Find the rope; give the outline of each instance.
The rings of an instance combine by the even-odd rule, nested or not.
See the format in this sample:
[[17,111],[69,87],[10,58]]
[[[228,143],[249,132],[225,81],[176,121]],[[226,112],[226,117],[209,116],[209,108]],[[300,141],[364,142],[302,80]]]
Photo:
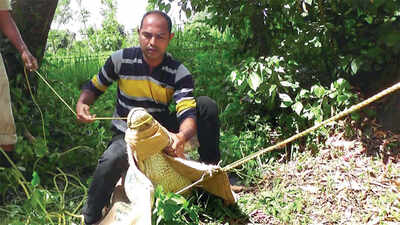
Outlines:
[[[175,193],[176,194],[180,194],[190,189],[200,183],[204,181],[206,174],[207,173],[203,173],[203,174],[200,179],[193,183],[183,188]],[[210,175],[209,177],[211,177]]]
[[[44,76],[39,73],[39,72],[35,70],[34,72],[37,74],[50,89],[60,100],[74,115],[76,118],[77,116],[77,114],[68,104],[57,92],[48,82],[44,77]],[[126,120],[126,117],[94,117],[93,120]],[[29,90],[31,89],[27,76],[27,72],[25,68],[25,74],[27,81]],[[33,98],[33,94],[31,92],[31,94]]]
[[41,117],[42,127],[43,135],[43,139],[46,147],[47,145],[47,141],[45,132],[44,117],[42,111],[33,94],[33,93],[28,77],[28,75],[26,67],[24,67],[24,73],[25,77],[29,92],[32,98],[33,103],[34,103],[37,108],[39,112]]

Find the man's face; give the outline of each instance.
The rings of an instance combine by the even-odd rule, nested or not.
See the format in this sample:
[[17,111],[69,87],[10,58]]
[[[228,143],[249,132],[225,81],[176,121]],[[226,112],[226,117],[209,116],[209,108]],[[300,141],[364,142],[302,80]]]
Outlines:
[[168,32],[168,26],[167,22],[165,18],[157,14],[150,14],[144,18],[142,26],[139,32],[139,40],[142,51],[144,53],[145,59],[149,64],[157,63],[161,63],[161,62],[166,51],[169,43],[173,36],[173,34]]

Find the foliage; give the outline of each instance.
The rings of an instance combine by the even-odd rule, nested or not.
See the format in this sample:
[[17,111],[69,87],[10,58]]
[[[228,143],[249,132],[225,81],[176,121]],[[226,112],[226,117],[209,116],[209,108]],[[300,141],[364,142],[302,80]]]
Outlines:
[[102,0],[102,4],[104,5],[104,9],[102,11],[103,16],[104,14],[104,19],[102,25],[102,29],[98,30],[91,28],[87,29],[87,34],[90,47],[96,52],[101,51],[108,51],[113,50],[113,51],[117,50],[121,48],[126,35],[124,29],[123,25],[119,24],[116,18],[116,5],[115,0]]
[[[317,84],[308,89],[300,87],[299,82],[295,80],[295,76],[291,76],[293,69],[282,57],[273,56],[271,57],[262,57],[257,60],[253,58],[249,58],[243,61],[239,66],[239,70],[234,70],[228,78],[235,88],[235,100],[228,104],[223,113],[224,117],[231,121],[240,118],[238,114],[244,111],[248,114],[252,113],[258,115],[262,115],[265,119],[273,121],[278,118],[281,122],[284,116],[297,118],[297,123],[294,121],[299,127],[293,131],[298,131],[306,128],[309,124],[305,121],[310,121],[321,122],[341,110],[351,105],[357,100],[356,96],[352,94],[350,85],[345,79],[340,79],[332,83],[329,89]],[[283,127],[294,126],[290,124],[280,124]],[[280,115],[272,114],[280,111]]]
[[53,29],[49,31],[48,40],[46,48],[47,54],[50,52],[56,55],[58,50],[66,49],[70,49],[72,47],[75,40],[75,34],[65,30],[57,30]]
[[[175,28],[175,37],[167,50],[193,73],[196,85],[195,95],[208,95],[218,102],[222,125],[220,146],[222,155],[222,166],[235,161],[299,132],[349,107],[358,100],[348,80],[361,72],[381,69],[398,55],[398,27],[398,1],[344,1],[337,2],[324,0],[290,1],[263,0],[259,1],[182,1],[181,8],[190,16],[196,12],[195,20],[181,28]],[[16,149],[19,160],[14,169],[0,169],[0,183],[0,192],[7,205],[0,210],[9,214],[6,219],[7,223],[20,224],[27,218],[31,224],[56,224],[65,219],[69,223],[78,223],[79,218],[69,215],[77,213],[85,197],[90,175],[111,136],[108,122],[100,121],[87,125],[75,123],[74,116],[38,77],[39,87],[35,95],[39,108],[31,102],[22,101],[24,96],[29,96],[25,89],[12,89],[13,100],[18,113],[15,113],[19,137]],[[105,18],[102,29],[85,28],[83,40],[76,40],[68,32],[53,30],[50,34],[47,54],[40,72],[73,109],[78,98],[81,85],[97,72],[111,51],[137,42],[133,37],[130,41],[115,18],[115,1],[103,0]],[[225,207],[220,199],[196,193],[194,198],[188,200],[172,193],[165,193],[157,187],[153,218],[155,224],[169,224],[230,223],[226,221],[243,215],[235,209]],[[308,223],[309,217],[295,219],[293,215],[303,215],[306,204],[299,190],[280,185],[279,180],[273,180],[272,188],[260,194],[258,200],[253,202],[282,223],[289,223],[293,220]],[[265,168],[270,164],[279,165],[285,155],[280,152],[273,152],[262,156],[245,164],[234,172],[242,179],[241,184],[259,184],[265,174]],[[293,150],[310,149],[321,144],[320,137],[327,138],[331,129],[322,129],[301,140],[286,147],[286,154],[298,154]],[[111,115],[115,101],[115,85],[90,109],[97,115]],[[169,3],[152,0],[150,2],[168,11]],[[83,8],[81,14],[83,23],[88,15]],[[34,135],[34,140],[28,140],[26,133]],[[358,113],[351,117],[357,119]]]
[[175,37],[172,41],[168,49],[171,54],[185,65],[193,75],[195,80],[195,95],[199,96],[206,95],[214,99],[221,106],[227,105],[233,99],[221,94],[221,89],[228,95],[233,94],[231,91],[231,84],[226,78],[232,69],[234,64],[239,60],[234,55],[232,50],[237,44],[237,40],[233,38],[231,34],[228,30],[222,33],[214,27],[204,24],[201,20],[185,25],[184,30],[175,30]]
[[[247,130],[243,131],[238,134],[232,129],[223,132],[221,136],[220,145],[221,153],[223,160],[221,166],[224,166],[251,154],[271,144],[273,133],[267,123],[261,121],[259,117],[255,116],[247,121],[254,127],[254,130]],[[278,157],[279,153],[268,153],[270,154],[265,154],[260,157],[245,164],[233,172],[240,178],[242,185],[250,185],[258,182],[262,178],[263,174],[262,168],[265,163],[272,162]]]
[[[27,133],[34,136],[34,140],[30,140],[19,137],[18,144],[16,150],[19,156],[19,166],[24,168],[26,174],[31,174],[34,170],[41,174],[45,174],[49,171],[53,171],[60,167],[69,172],[72,171],[88,176],[90,172],[96,164],[98,158],[106,146],[111,135],[109,128],[109,123],[105,121],[97,121],[91,124],[78,124],[73,113],[65,106],[51,90],[36,74],[31,74],[39,79],[39,88],[35,97],[37,103],[39,107],[35,107],[32,103],[20,101],[27,95],[31,99],[30,93],[25,93],[20,89],[12,89],[12,96],[14,96],[14,104],[19,112],[14,114],[19,135],[20,134]],[[40,72],[49,83],[61,96],[73,110],[79,95],[81,86],[99,70],[99,66],[103,64],[105,60],[104,55],[99,58],[82,56],[76,57],[72,60],[67,58],[63,60],[55,58],[47,64],[41,67],[48,72]],[[112,115],[114,99],[110,90],[110,94],[105,94],[93,108],[94,113],[106,115]],[[48,184],[49,180],[44,179],[43,185]],[[82,158],[85,158],[85,164],[82,164]],[[56,107],[56,111],[48,110]],[[115,90],[115,86],[110,88]],[[22,76],[18,79],[24,79]]]
[[128,34],[125,30],[124,26],[118,23],[116,16],[117,8],[116,0],[102,0],[102,6],[101,13],[103,16],[102,24],[100,29],[93,26],[89,26],[87,23],[90,13],[82,7],[81,1],[77,1],[80,8],[79,8],[78,12],[75,12],[70,8],[71,0],[64,0],[59,3],[55,16],[55,24],[59,26],[62,24],[67,23],[70,19],[69,14],[78,13],[80,22],[84,28],[80,32],[80,36],[67,30],[52,29],[48,38],[47,54],[56,54],[59,50],[63,51],[63,54],[71,54],[71,52],[85,52],[89,51],[93,53],[97,52],[112,51],[131,45],[135,43],[133,33],[128,38]]
[[153,208],[152,224],[158,225],[179,224],[199,224],[199,216],[197,211],[199,211],[198,207],[192,204],[182,196],[172,193],[164,193],[161,186],[157,186],[155,192],[155,196],[156,200]]
[[59,25],[64,24],[66,24],[73,19],[73,14],[76,12],[73,12],[70,6],[71,0],[59,0],[58,3],[53,20],[54,23]]
[[[297,63],[282,56],[254,57],[240,56],[235,54],[235,49],[239,44],[228,28],[222,33],[211,26],[200,22],[203,18],[185,26],[184,32],[176,32],[177,40],[171,43],[169,50],[173,55],[184,63],[194,75],[197,95],[208,95],[216,100],[220,107],[221,112],[220,117],[223,129],[223,135],[221,135],[221,146],[224,163],[232,162],[275,143],[280,139],[291,136],[349,107],[357,101],[357,97],[353,94],[351,85],[345,80],[341,78],[327,85],[320,83],[315,79],[313,84],[310,79],[301,79],[301,72]],[[237,173],[241,175],[245,183],[252,183],[262,176],[260,169],[265,161],[276,158],[278,153],[265,155],[244,165]],[[305,141],[289,145],[287,150],[297,150],[305,147],[298,144],[314,144],[315,136],[327,137],[327,130],[322,129]],[[187,51],[194,48],[195,50]]]
[[[364,73],[368,71],[378,72],[384,70],[386,66],[392,64],[398,59],[400,52],[399,46],[400,38],[399,28],[400,4],[399,0],[357,1],[344,1],[315,0],[295,1],[290,0],[278,1],[274,0],[246,1],[239,2],[234,0],[224,1],[214,0],[210,1],[186,0],[180,2],[181,9],[189,15],[204,11],[208,13],[207,23],[216,26],[222,31],[229,28],[234,36],[241,44],[235,47],[238,52],[251,52],[256,56],[266,56],[277,55],[285,58],[286,62],[297,65],[297,70],[301,71],[299,79],[300,84],[316,81],[326,85],[341,77],[348,79],[351,75]],[[150,0],[150,4],[157,6],[161,9],[167,10],[172,3],[161,0]]]
[[8,174],[2,173],[1,176],[6,175],[11,186],[13,179],[15,183],[12,189],[15,195],[19,193],[18,186],[20,186],[25,192],[25,196],[22,197],[18,196],[13,199],[11,203],[7,204],[4,208],[0,208],[0,216],[3,218],[1,224],[54,224],[67,223],[80,223],[81,219],[77,213],[82,204],[87,191],[86,186],[81,182],[79,178],[73,175],[64,173],[61,169],[58,169],[58,173],[53,174],[53,189],[46,188],[40,184],[41,180],[37,172],[33,172],[31,182],[26,181],[23,175],[19,172],[19,168],[15,167],[7,170]]

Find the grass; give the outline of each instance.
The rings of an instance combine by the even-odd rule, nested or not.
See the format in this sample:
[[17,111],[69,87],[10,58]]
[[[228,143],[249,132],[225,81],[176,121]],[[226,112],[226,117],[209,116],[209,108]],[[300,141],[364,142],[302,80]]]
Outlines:
[[[192,197],[187,199],[158,191],[158,204],[153,213],[154,216],[161,217],[161,224],[345,224],[387,224],[400,222],[400,166],[397,154],[389,155],[390,161],[386,160],[385,154],[398,151],[399,136],[391,135],[382,140],[381,146],[375,146],[379,151],[375,154],[370,152],[371,147],[360,141],[366,137],[379,139],[369,132],[363,136],[348,138],[337,130],[347,130],[347,133],[358,134],[360,130],[347,126],[345,122],[339,124],[335,131],[325,143],[320,143],[317,151],[304,150],[287,153],[277,151],[250,162],[235,172],[241,177],[243,185],[249,185],[253,187],[240,192],[237,205],[226,207],[220,199],[198,191]],[[39,118],[36,109],[24,108],[16,118],[19,127],[26,127],[36,137],[36,141],[30,142],[20,136],[16,151],[20,158],[16,169],[0,169],[0,191],[6,204],[0,207],[0,225],[11,224],[80,224],[82,220],[79,216],[94,166],[110,139],[109,121],[98,121],[89,125],[78,124],[72,114],[50,91],[40,80],[37,100],[43,112],[47,144],[40,138],[42,130],[35,128],[38,123],[30,118]],[[104,56],[96,57],[79,56],[75,58],[61,60],[55,59],[48,60],[43,69],[45,77],[63,97],[73,109],[79,96],[79,87],[96,73],[105,60]],[[275,141],[270,134],[272,128],[261,126],[255,132],[248,130],[237,134],[230,130],[223,130],[221,134],[222,155],[225,163],[231,162],[262,148]],[[99,116],[112,116],[115,91],[115,84],[97,101],[91,111]],[[181,210],[179,216],[169,213],[163,214],[167,208]],[[23,194],[22,185],[28,188],[29,199]]]
[[[181,217],[173,216],[174,220],[164,215],[163,224],[312,224],[390,224],[400,222],[400,184],[399,180],[400,164],[396,162],[385,164],[381,158],[371,157],[363,153],[347,157],[358,149],[364,149],[363,144],[354,140],[352,146],[345,148],[347,141],[339,139],[335,148],[326,148],[314,155],[307,151],[302,153],[294,153],[289,161],[279,160],[263,164],[263,178],[258,180],[250,191],[240,191],[237,205],[228,207],[223,205],[221,200],[198,191],[193,197],[183,201],[180,196],[168,195],[160,192],[158,196],[160,200],[154,215],[160,216],[160,212],[172,207],[180,211]],[[21,197],[18,201],[1,208],[0,213],[4,219],[2,224],[16,224],[15,217],[23,224],[40,224],[49,223],[49,219],[45,215],[49,216],[54,224],[62,224],[63,220],[68,224],[79,224],[79,218],[70,215],[78,212],[85,197],[86,183],[81,183],[80,179],[60,171],[53,175],[54,182],[53,187],[47,186],[46,188],[41,186],[31,187],[33,198],[29,201]],[[37,202],[41,202],[45,208],[44,210]],[[180,199],[172,202],[171,199]]]

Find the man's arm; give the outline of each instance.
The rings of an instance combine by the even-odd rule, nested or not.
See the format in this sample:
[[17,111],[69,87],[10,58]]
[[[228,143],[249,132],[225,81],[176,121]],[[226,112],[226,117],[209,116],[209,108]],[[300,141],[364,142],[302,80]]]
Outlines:
[[184,158],[184,147],[185,143],[195,135],[197,131],[197,126],[196,121],[193,117],[189,117],[185,119],[184,119],[180,125],[178,133],[172,135],[173,142],[171,146],[167,151],[168,154],[173,156],[177,156],[183,158]]
[[91,115],[90,110],[89,112],[90,107],[96,100],[98,96],[92,91],[88,89],[84,89],[81,93],[77,103],[76,105],[76,109],[77,117],[78,121],[85,123],[89,123],[93,122],[96,115]]
[[38,68],[38,64],[36,58],[32,56],[32,55],[26,45],[22,39],[19,31],[12,17],[11,16],[9,11],[4,10],[0,10],[0,29],[7,37],[16,48],[18,50],[21,55],[21,57],[24,62],[26,68],[31,71],[39,69]]

